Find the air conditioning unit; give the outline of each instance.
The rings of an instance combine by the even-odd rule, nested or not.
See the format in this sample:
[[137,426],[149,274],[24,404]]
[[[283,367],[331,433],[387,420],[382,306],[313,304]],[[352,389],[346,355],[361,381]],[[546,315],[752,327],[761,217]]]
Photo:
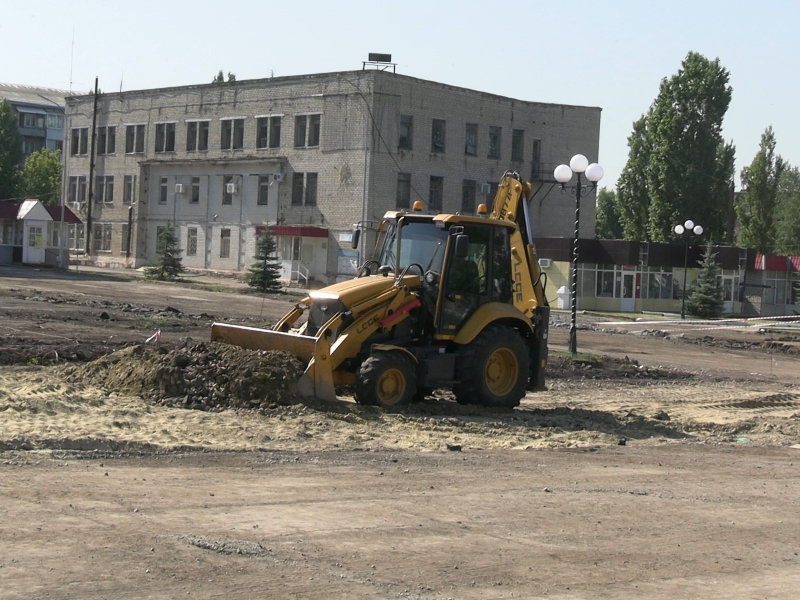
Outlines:
[[479,184],[479,193],[483,194],[487,194],[489,193],[491,188],[489,183],[484,182]]
[[283,180],[283,176],[282,173],[277,173],[273,174],[273,181],[277,182],[281,182]]
[[176,183],[175,186],[175,193],[178,194],[182,194],[186,191],[185,190],[184,184],[180,183]]
[[237,188],[237,184],[232,182],[226,184],[226,193],[229,194],[236,194],[238,190]]
[[548,268],[552,266],[552,259],[548,258],[539,258],[538,261],[540,268]]

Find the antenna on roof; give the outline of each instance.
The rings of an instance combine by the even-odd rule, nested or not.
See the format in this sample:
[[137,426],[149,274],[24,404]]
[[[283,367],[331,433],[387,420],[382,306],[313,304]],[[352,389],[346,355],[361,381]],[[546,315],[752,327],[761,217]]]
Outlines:
[[124,69],[121,73],[120,85],[120,89],[119,90],[121,95],[122,91],[123,80],[124,74]]
[[69,91],[72,92],[73,65],[74,53],[74,27],[73,25],[72,35],[71,50],[70,73]]
[[396,63],[392,63],[392,54],[373,53],[369,53],[368,57],[368,61],[362,61],[362,70],[366,70],[366,65],[374,65],[377,70],[387,70],[390,66],[395,74]]

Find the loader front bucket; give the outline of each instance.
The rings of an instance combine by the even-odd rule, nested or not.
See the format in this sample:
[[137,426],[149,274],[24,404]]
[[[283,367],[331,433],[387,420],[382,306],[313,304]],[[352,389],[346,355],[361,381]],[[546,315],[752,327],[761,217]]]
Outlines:
[[314,337],[265,329],[219,323],[213,323],[211,331],[211,341],[221,342],[253,350],[268,350],[285,351],[295,356],[307,366],[304,373],[297,383],[297,391],[300,395],[327,400],[336,400],[329,353],[330,345],[326,336]]

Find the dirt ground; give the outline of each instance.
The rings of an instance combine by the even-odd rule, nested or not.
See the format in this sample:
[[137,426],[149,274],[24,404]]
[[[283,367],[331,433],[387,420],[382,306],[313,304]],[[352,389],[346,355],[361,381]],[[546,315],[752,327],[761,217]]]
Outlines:
[[518,409],[503,412],[457,405],[445,392],[394,413],[357,405],[346,394],[336,403],[305,402],[293,395],[290,383],[302,365],[283,353],[254,353],[207,342],[212,321],[263,326],[283,315],[297,297],[248,295],[235,280],[194,276],[179,284],[149,283],[124,273],[0,268],[0,598],[341,598],[722,597],[795,598],[800,587],[799,497],[800,493],[800,335],[762,323],[721,325],[627,320],[580,314],[578,337],[580,360],[565,359],[569,314],[555,312],[552,318],[547,392],[529,394]]

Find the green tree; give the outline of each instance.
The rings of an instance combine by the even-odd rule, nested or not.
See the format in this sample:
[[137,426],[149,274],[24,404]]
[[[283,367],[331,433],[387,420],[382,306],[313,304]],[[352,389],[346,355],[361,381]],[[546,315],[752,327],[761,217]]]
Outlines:
[[729,72],[721,66],[718,59],[711,61],[696,52],[689,52],[677,74],[662,80],[658,95],[646,114],[634,126],[634,131],[629,140],[629,159],[621,174],[616,197],[617,208],[626,238],[666,242],[673,240],[672,230],[675,224],[689,217],[701,224],[715,238],[722,238],[725,232],[731,184],[734,171],[734,146],[725,143],[721,135],[722,122],[731,100],[732,88],[728,85]]
[[271,292],[279,292],[283,289],[280,280],[281,268],[277,256],[277,246],[274,238],[269,229],[265,228],[257,240],[255,257],[256,261],[249,267],[245,280],[249,286],[264,293]]
[[19,189],[20,165],[23,159],[22,146],[22,140],[17,128],[17,117],[11,105],[6,99],[1,99],[0,104],[0,200],[19,197]]
[[783,159],[775,153],[776,141],[772,128],[768,127],[762,135],[759,150],[750,165],[742,170],[741,179],[744,191],[737,202],[735,208],[740,227],[738,244],[742,246],[756,249],[760,252],[773,252],[775,245],[775,231],[773,226],[780,178],[785,166]]
[[166,280],[173,281],[179,277],[181,273],[185,272],[180,255],[182,250],[178,248],[178,244],[173,227],[167,226],[161,234],[158,241],[158,247],[157,261],[156,265],[145,268],[145,276],[147,279]]
[[712,245],[709,239],[704,253],[703,260],[698,262],[701,266],[696,284],[686,301],[686,308],[692,314],[702,318],[716,318],[721,316],[724,306],[722,285],[720,279],[720,269],[715,260],[716,254],[712,252]]
[[[218,73],[212,80],[212,84],[218,84],[225,83],[225,78],[222,70],[220,69]],[[227,82],[236,82],[236,77],[235,73],[228,72],[227,77]]]
[[601,239],[622,239],[622,228],[619,217],[616,211],[615,196],[614,191],[603,188],[598,192],[597,199],[596,228],[596,236]]
[[619,217],[623,233],[623,239],[641,241],[647,240],[647,214],[649,203],[647,180],[646,176],[650,153],[650,145],[647,134],[647,118],[643,116],[635,122],[633,132],[628,138],[629,150],[629,158],[621,173],[615,195],[616,213]]
[[26,197],[37,198],[46,205],[58,205],[60,199],[62,175],[61,152],[42,149],[30,155],[25,162],[21,176],[20,193]]
[[775,253],[791,256],[800,255],[800,170],[796,167],[791,167],[787,165],[780,175],[778,186],[777,203],[774,222],[775,238]]

